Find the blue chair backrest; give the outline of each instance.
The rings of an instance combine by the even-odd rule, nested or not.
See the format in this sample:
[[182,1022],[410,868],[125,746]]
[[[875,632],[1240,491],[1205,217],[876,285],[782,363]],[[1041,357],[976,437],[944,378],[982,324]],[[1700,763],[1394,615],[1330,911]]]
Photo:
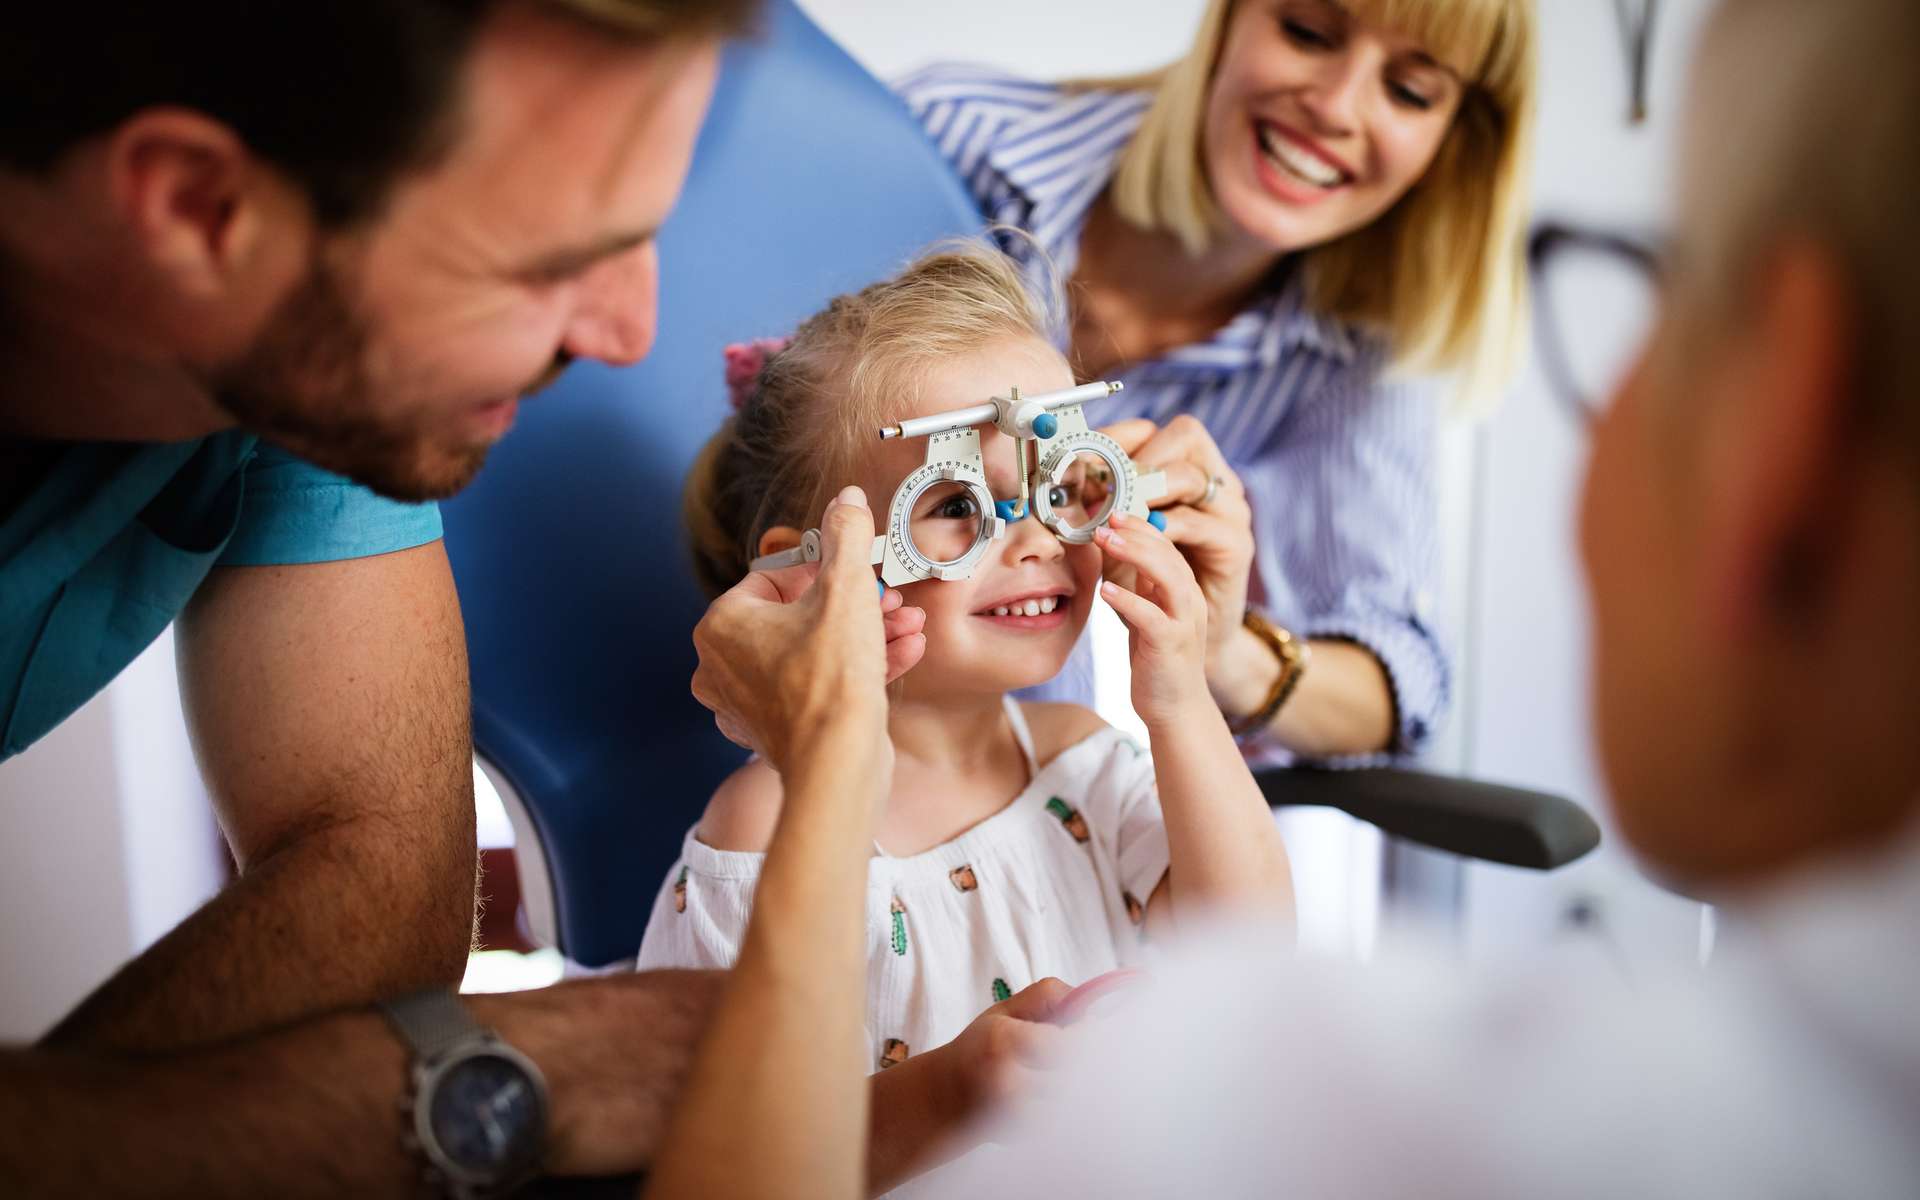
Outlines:
[[787,333],[831,297],[892,273],[919,249],[944,236],[978,231],[981,219],[963,189],[899,101],[786,0],[767,9],[764,34],[731,47],[682,199],[662,234],[659,340],[647,362],[624,370],[583,363],[529,404],[471,488],[443,506],[448,548],[464,611],[471,662],[476,747],[517,789],[538,828],[554,888],[560,949],[577,962],[598,965],[635,954],[655,892],[712,790],[745,756],[719,735],[688,689],[695,662],[689,634],[707,602],[692,580],[679,512],[684,471],[727,412],[721,350],[726,342]]

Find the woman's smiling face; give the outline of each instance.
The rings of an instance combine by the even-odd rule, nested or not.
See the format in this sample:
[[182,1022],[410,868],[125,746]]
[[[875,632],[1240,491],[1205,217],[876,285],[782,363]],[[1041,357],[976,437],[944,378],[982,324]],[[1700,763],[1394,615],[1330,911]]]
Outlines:
[[1202,149],[1214,200],[1238,234],[1284,253],[1325,243],[1369,224],[1386,212],[1420,179],[1437,154],[1465,92],[1460,76],[1412,38],[1364,19],[1357,10],[1331,0],[1243,0],[1230,15],[1208,96]]

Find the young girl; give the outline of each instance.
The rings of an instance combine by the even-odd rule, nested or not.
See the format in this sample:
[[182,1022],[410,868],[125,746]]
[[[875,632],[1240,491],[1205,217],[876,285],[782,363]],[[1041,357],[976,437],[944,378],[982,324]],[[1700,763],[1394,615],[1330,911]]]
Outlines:
[[[1013,520],[968,580],[910,583],[900,590],[925,613],[926,655],[893,689],[889,725],[896,760],[887,802],[876,816],[868,883],[868,1023],[873,1069],[891,1068],[950,1042],[986,1009],[1050,975],[1077,984],[1137,960],[1146,930],[1216,907],[1285,909],[1289,902],[1288,861],[1267,806],[1209,693],[1205,676],[1205,600],[1182,554],[1149,523],[1116,515],[1091,544],[1066,545],[1036,519]],[[844,484],[861,484],[882,521],[895,486],[926,459],[926,440],[879,440],[881,425],[982,402],[1015,386],[1030,395],[1074,385],[1067,362],[1048,340],[1044,314],[1007,258],[972,246],[930,253],[895,278],[833,301],[758,369],[734,357],[737,411],[704,451],[687,488],[697,572],[715,594],[747,575],[751,558],[792,547]],[[781,779],[758,759],[741,768],[719,788],[657,898],[638,960],[641,968],[730,966],[747,926],[763,852],[782,813]],[[1007,693],[1050,678],[1068,658],[1099,592],[1130,627],[1133,705],[1150,733],[1151,757],[1084,707],[1017,703]],[[1016,443],[988,425],[980,429],[988,489],[1000,500],[1019,495]],[[979,522],[970,497],[927,499],[913,515],[916,540]],[[1132,581],[1130,589],[1102,583],[1103,571]]]

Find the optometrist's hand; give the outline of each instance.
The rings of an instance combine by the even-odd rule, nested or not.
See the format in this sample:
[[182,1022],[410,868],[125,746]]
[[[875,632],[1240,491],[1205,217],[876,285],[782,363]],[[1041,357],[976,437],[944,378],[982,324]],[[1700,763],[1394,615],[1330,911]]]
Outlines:
[[1166,534],[1191,564],[1207,605],[1207,675],[1217,688],[1230,649],[1242,628],[1255,549],[1250,508],[1242,481],[1226,462],[1210,434],[1197,419],[1183,414],[1162,427],[1142,418],[1121,422],[1102,430],[1120,444],[1144,471],[1165,470],[1168,484],[1165,496],[1154,502],[1167,520]]
[[1129,629],[1133,707],[1152,733],[1158,727],[1215,708],[1206,677],[1209,618],[1207,600],[1191,565],[1169,538],[1146,521],[1116,511],[1094,536],[1105,557],[1103,595]]
[[816,737],[822,728],[847,717],[875,719],[884,733],[885,684],[915,666],[925,652],[924,611],[905,605],[898,590],[879,595],[867,556],[874,532],[873,516],[860,489],[849,486],[829,507],[821,523],[821,562],[753,574],[714,601],[693,632],[699,663],[692,681],[693,696],[714,712],[717,725],[731,740],[762,755],[784,773],[796,745]]

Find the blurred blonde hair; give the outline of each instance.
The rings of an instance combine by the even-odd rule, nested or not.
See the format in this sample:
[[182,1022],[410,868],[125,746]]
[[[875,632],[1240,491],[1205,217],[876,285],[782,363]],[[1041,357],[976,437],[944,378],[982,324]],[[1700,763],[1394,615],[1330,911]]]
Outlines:
[[927,373],[943,362],[1010,338],[1031,338],[1047,343],[1058,314],[1057,296],[1034,294],[1011,259],[981,240],[965,239],[941,243],[888,280],[836,298],[800,326],[787,346],[770,356],[740,407],[702,449],[687,478],[682,502],[697,580],[715,596],[745,577],[763,534],[777,525],[805,528],[816,521],[831,495],[860,472],[862,456],[878,446],[877,429],[916,402]]
[[[1459,372],[1459,397],[1469,406],[1485,405],[1503,390],[1524,339],[1527,317],[1524,245],[1536,87],[1536,24],[1533,0],[1344,0],[1356,15],[1407,33],[1460,73],[1466,89],[1458,112],[1427,172],[1395,206],[1368,226],[1302,252],[1308,303],[1318,314],[1371,329],[1384,336],[1397,370]],[[1172,232],[1195,254],[1211,244],[1223,221],[1206,177],[1202,142],[1209,92],[1233,10],[1242,0],[1210,0],[1189,53],[1157,73],[1074,86],[1153,90],[1153,101],[1118,164],[1111,192],[1118,214],[1140,228]]]

